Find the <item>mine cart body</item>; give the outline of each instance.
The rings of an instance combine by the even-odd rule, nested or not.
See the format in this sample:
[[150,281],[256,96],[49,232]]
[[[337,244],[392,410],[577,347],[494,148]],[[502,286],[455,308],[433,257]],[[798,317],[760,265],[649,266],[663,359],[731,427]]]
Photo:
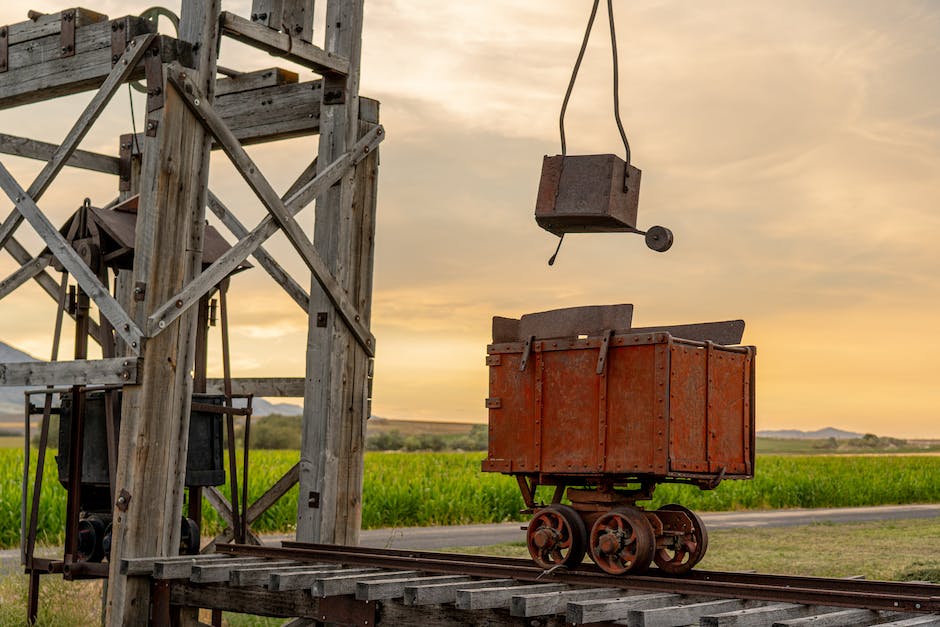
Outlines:
[[[632,328],[632,304],[572,308],[526,315],[519,319],[493,318],[493,340],[486,359],[489,370],[489,451],[481,469],[515,476],[531,519],[527,527],[527,546],[534,561],[543,568],[577,567],[587,553],[602,570],[612,574],[639,573],[653,564],[672,575],[689,572],[705,555],[709,538],[700,517],[680,504],[668,504],[651,511],[638,503],[650,500],[658,483],[683,482],[712,490],[724,479],[744,479],[753,477],[755,448],[754,347],[738,346],[745,325],[740,321],[646,328]],[[554,486],[550,504],[536,500],[537,487]]]
[[600,336],[544,339],[492,344],[488,347],[489,383],[489,454],[483,465],[484,471],[541,476],[540,484],[554,484],[553,476],[573,485],[579,480],[622,482],[634,478],[656,481],[692,481],[707,485],[723,479],[752,478],[754,466],[754,353],[751,347],[731,347],[676,338],[667,332],[611,333]]

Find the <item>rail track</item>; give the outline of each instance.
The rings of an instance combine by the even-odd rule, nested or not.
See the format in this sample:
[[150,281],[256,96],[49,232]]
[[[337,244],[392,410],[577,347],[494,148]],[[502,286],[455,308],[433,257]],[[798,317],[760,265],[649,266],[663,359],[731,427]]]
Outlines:
[[173,607],[188,606],[273,616],[300,617],[339,624],[372,626],[377,623],[397,625],[595,625],[618,624],[651,626],[682,625],[940,625],[940,584],[698,571],[677,578],[652,570],[643,576],[611,576],[587,563],[574,570],[561,568],[546,571],[523,559],[284,542],[281,548],[246,545],[218,545],[216,555],[125,560],[121,567],[127,575],[150,576],[154,583],[154,625],[172,624]]

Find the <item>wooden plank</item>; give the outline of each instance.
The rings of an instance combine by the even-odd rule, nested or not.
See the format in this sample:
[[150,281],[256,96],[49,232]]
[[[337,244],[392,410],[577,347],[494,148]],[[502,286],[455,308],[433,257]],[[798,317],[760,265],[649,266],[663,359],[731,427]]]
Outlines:
[[283,9],[282,20],[282,27],[289,31],[295,37],[300,37],[303,41],[312,42],[313,30],[314,0],[285,0]]
[[737,599],[726,599],[648,609],[628,611],[627,621],[629,625],[639,627],[676,627],[694,624],[704,615],[738,610],[747,608],[745,601]]
[[[261,378],[231,378],[232,390],[233,394],[251,394],[262,397],[303,397],[303,391],[304,379],[297,377],[265,377]],[[207,394],[222,394],[224,390],[223,379],[211,378],[207,380]]]
[[816,612],[812,607],[800,604],[777,603],[755,608],[726,612],[703,616],[700,620],[701,627],[723,627],[727,626],[742,627],[762,627],[780,620],[807,616]]
[[53,362],[23,362],[0,364],[0,386],[24,386],[31,387],[46,386],[101,385],[119,385],[137,382],[141,365],[140,359],[122,358],[110,358],[98,360],[84,360]]
[[235,14],[222,12],[222,28],[225,35],[240,42],[265,51],[324,75],[329,74],[347,75],[350,70],[350,60],[336,53],[329,52],[299,38],[291,36],[252,22]]
[[884,618],[877,612],[861,609],[849,609],[824,613],[806,617],[784,620],[773,623],[773,627],[826,627],[863,626],[871,625],[882,622]]
[[223,562],[232,560],[220,560],[216,554],[202,556],[178,556],[169,558],[162,558],[154,563],[152,578],[158,580],[181,579],[189,579],[192,575],[194,566],[203,566],[209,564],[217,564]]
[[399,571],[383,571],[365,574],[347,574],[332,576],[323,576],[316,578],[311,588],[311,593],[315,596],[324,597],[355,594],[359,583],[372,580],[394,578],[412,577],[420,575],[420,571],[407,570]]
[[[54,36],[42,41],[42,45],[31,43],[21,45],[22,51],[17,51],[17,47],[11,48],[11,70],[0,74],[0,109],[23,105],[95,89],[102,85],[113,69],[110,44],[111,30],[107,22],[88,26],[77,31],[77,55],[61,58],[58,54],[59,38]],[[162,56],[165,61],[180,59],[187,65],[191,64],[191,52],[172,38],[157,35]],[[134,37],[149,33],[153,27],[151,21],[141,18],[128,18],[129,34]],[[143,66],[136,63],[130,66],[128,80],[137,80],[144,76]]]
[[568,603],[575,601],[602,599],[624,597],[624,590],[617,588],[589,588],[587,589],[576,589],[553,592],[520,595],[512,597],[510,608],[511,615],[521,617],[532,617],[559,614],[564,614]]
[[930,614],[880,624],[880,627],[940,627],[940,615],[936,614]]
[[439,575],[435,576],[411,577],[398,577],[368,581],[361,581],[357,584],[355,593],[356,599],[373,601],[399,598],[403,596],[406,587],[425,584],[439,584],[465,582],[471,581],[471,577],[458,575]]
[[[9,44],[13,45],[52,35],[59,35],[61,31],[61,25],[62,11],[38,16],[34,19],[13,24],[6,27],[8,32]],[[81,8],[72,9],[76,28],[109,19],[107,15]]]
[[[341,320],[329,315],[323,325],[320,320],[333,308],[331,296],[318,282],[311,282],[311,301],[308,318],[307,379],[302,430],[300,490],[302,494],[316,493],[320,498],[320,508],[298,506],[297,533],[298,540],[357,545],[362,513],[363,458],[366,424],[370,411],[370,378],[372,352],[364,350]],[[375,224],[374,220],[377,159],[374,153],[317,198],[313,246],[329,261],[329,269],[355,304],[366,325],[371,321],[372,286]],[[360,58],[362,42],[363,0],[332,0],[327,4],[325,48],[350,59],[350,71],[346,82],[326,77],[318,156],[320,171],[364,135],[359,115]]]
[[577,624],[626,619],[630,610],[654,608],[674,605],[683,598],[680,594],[662,593],[652,593],[650,594],[639,594],[611,599],[604,599],[570,602],[567,607],[566,614],[567,622]]
[[276,572],[271,574],[269,579],[268,588],[274,591],[307,590],[311,588],[318,579],[332,575],[365,575],[380,572],[375,568],[364,568],[354,569],[335,566],[333,570],[310,566],[312,567],[305,571]]
[[257,90],[268,87],[272,87],[299,82],[299,74],[277,67],[249,72],[232,77],[217,80],[215,94],[218,105],[226,95]]
[[187,556],[159,557],[124,558],[120,561],[119,568],[119,572],[124,575],[133,576],[149,576],[153,574],[154,567],[157,562],[170,563],[176,562],[199,563],[224,559],[233,559],[229,555],[221,554],[206,554],[208,555]]
[[448,603],[455,603],[458,590],[463,590],[498,587],[504,587],[513,583],[513,579],[490,579],[482,580],[452,583],[445,583],[410,585],[405,587],[402,602],[406,605],[418,605]]
[[564,584],[534,584],[478,589],[459,590],[456,599],[456,608],[463,610],[472,610],[502,608],[510,608],[512,597],[530,593],[536,594],[541,593],[555,592],[568,589]]
[[297,483],[299,479],[299,461],[261,496],[247,508],[245,515],[249,525],[255,521]]
[[249,566],[286,566],[293,565],[294,562],[284,560],[280,561],[273,561],[260,558],[237,558],[234,560],[228,560],[220,564],[213,563],[201,565],[193,565],[190,580],[194,583],[210,583],[225,582],[229,581],[233,569]]
[[[262,588],[240,588],[236,594],[225,584],[196,584],[184,581],[173,581],[170,586],[170,602],[175,606],[212,608],[226,611],[251,614],[259,616],[296,617],[304,617],[319,618],[319,600],[310,596],[304,589],[273,594]],[[148,621],[136,624],[147,625]]]
[[[231,572],[229,581],[231,586],[238,587],[253,585],[254,586],[266,586],[270,581],[272,574],[277,573],[306,572],[311,572],[317,566],[309,563],[303,564],[296,563],[292,566],[269,566],[238,568]],[[322,571],[335,570],[335,565],[323,565],[319,567]]]
[[[179,547],[192,390],[197,316],[195,310],[187,312],[159,336],[148,340],[144,349],[144,363],[140,386],[124,386],[116,491],[131,494],[126,511],[114,511],[111,555],[119,558],[178,554]],[[147,111],[149,134],[144,137],[132,285],[142,288],[143,300],[134,302],[136,318],[143,322],[156,306],[195,277],[202,269],[210,147],[209,138],[174,92],[162,85],[163,107]],[[190,0],[181,4],[179,39],[195,53],[192,74],[197,85],[204,85],[210,102],[216,80],[220,0]],[[149,619],[150,584],[120,576],[112,565],[108,586],[107,625],[146,624]]]
[[49,265],[52,259],[51,253],[47,253],[34,258],[23,265],[13,273],[2,281],[0,281],[0,299],[4,298],[19,287],[45,270]]
[[322,82],[318,80],[296,84],[288,84],[226,95],[220,98],[215,106],[219,115],[242,145],[247,145],[312,135],[319,132],[322,94]]
[[399,627],[532,627],[566,627],[563,617],[553,616],[542,617],[536,624],[532,619],[512,617],[504,610],[479,610],[469,614],[449,604],[407,606],[397,603],[383,603],[381,611],[381,624]]
[[[263,247],[259,246],[253,253],[254,257],[268,273],[305,312],[309,304],[309,296],[306,292],[280,265]],[[249,232],[241,223],[210,190],[208,197],[208,207],[239,240],[248,236]],[[302,383],[301,379],[301,388],[299,396],[303,396]]]
[[[295,220],[292,213],[260,172],[257,166],[222,121],[211,105],[202,101],[199,91],[179,65],[172,65],[167,69],[168,80],[179,92],[192,111],[203,123],[219,143],[243,178],[275,219],[295,249],[301,256],[313,275],[328,294],[336,309],[366,351],[373,355],[375,343],[374,337],[362,320],[361,316],[331,272],[329,267]],[[165,324],[164,307],[161,311],[151,316],[148,321],[148,330],[156,334],[161,324]],[[179,309],[175,301],[167,304]]]
[[[59,148],[56,144],[0,133],[0,153],[38,160],[48,161],[52,159]],[[64,164],[67,166],[115,175],[119,175],[120,161],[117,157],[76,149]]]
[[78,254],[44,215],[32,199],[13,178],[4,165],[0,162],[0,186],[16,206],[20,214],[30,223],[52,252],[55,257],[70,273],[98,307],[100,312],[111,322],[117,332],[136,352],[140,351],[142,335],[140,329],[111,295],[107,287],[103,286],[97,277],[84,262]]

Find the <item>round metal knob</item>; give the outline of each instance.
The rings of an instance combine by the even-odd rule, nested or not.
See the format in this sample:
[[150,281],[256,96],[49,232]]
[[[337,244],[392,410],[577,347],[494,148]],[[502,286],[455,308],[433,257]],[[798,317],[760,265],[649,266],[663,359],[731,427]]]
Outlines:
[[672,231],[666,227],[658,226],[653,226],[645,233],[645,241],[648,248],[658,252],[664,252],[670,249],[674,240]]

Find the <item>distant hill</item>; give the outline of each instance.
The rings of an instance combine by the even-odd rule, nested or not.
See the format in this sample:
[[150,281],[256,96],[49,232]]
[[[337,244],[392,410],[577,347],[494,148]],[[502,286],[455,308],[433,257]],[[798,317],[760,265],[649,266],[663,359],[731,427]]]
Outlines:
[[863,434],[843,430],[831,427],[829,427],[813,431],[789,430],[766,430],[757,432],[758,437],[789,439],[827,439],[831,438],[840,439],[854,439],[863,437]]

